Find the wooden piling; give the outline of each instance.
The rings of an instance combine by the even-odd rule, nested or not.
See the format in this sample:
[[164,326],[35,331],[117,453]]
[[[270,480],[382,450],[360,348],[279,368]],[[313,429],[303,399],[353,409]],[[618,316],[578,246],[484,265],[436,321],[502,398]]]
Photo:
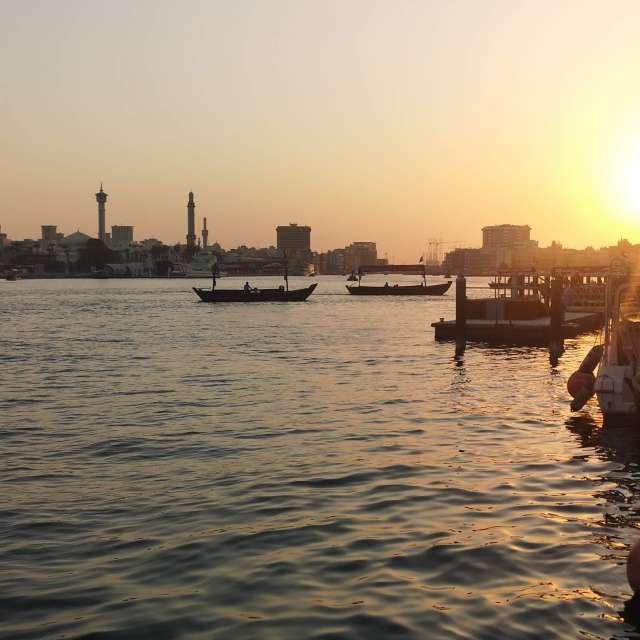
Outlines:
[[563,279],[559,276],[554,276],[551,282],[550,311],[550,334],[549,347],[551,363],[555,366],[560,356],[564,350],[563,331],[564,315],[563,292]]
[[460,355],[464,352],[466,345],[466,327],[467,313],[466,279],[461,272],[456,279],[456,355]]

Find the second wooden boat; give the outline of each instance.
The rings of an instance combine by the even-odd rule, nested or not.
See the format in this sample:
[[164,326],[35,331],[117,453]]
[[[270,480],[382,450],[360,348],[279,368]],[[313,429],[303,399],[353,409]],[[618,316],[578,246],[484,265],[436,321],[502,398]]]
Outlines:
[[445,294],[451,286],[451,281],[435,285],[424,285],[426,284],[404,286],[398,285],[370,286],[348,286],[346,287],[350,294],[354,295],[399,296],[440,296]]

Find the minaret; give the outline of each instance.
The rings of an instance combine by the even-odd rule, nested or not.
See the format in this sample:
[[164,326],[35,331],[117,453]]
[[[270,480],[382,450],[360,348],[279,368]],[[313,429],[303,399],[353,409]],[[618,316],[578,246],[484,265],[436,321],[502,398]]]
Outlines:
[[203,222],[203,228],[201,233],[202,237],[202,244],[204,250],[208,247],[208,236],[207,221],[206,217],[204,217]]
[[96,199],[98,204],[98,237],[102,242],[106,243],[105,218],[105,205],[107,200],[108,194],[104,193],[103,190],[102,183],[101,183],[99,192],[95,194]]
[[195,209],[194,194],[190,190],[188,197],[188,202],[187,206],[188,214],[188,230],[186,238],[187,242],[187,248],[191,249],[195,248],[196,241],[195,230]]

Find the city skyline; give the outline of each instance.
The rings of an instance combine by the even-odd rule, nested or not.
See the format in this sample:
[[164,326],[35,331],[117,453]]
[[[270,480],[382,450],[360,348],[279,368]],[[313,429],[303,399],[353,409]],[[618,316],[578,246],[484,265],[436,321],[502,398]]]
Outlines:
[[[192,249],[198,247],[206,248],[210,245],[206,214],[201,217],[202,227],[197,235],[196,228],[199,221],[195,214],[196,205],[194,191],[189,191],[187,195],[185,227],[186,235],[175,241],[163,239],[152,233],[143,238],[140,234],[134,238],[134,225],[113,224],[109,219],[107,203],[109,194],[104,192],[101,180],[99,191],[93,195],[97,205],[97,234],[78,226],[71,230],[59,229],[57,224],[41,224],[39,234],[20,238],[7,236],[9,240],[15,241],[44,239],[51,229],[55,230],[60,239],[69,235],[80,233],[89,237],[99,239],[109,246],[113,243],[112,233],[107,233],[106,228],[110,227],[112,231],[117,230],[122,236],[117,244],[122,244],[122,238],[127,237],[130,244],[159,239],[166,246],[182,246]],[[475,230],[478,237],[469,244],[459,241],[452,242],[442,238],[430,238],[417,250],[421,252],[420,262],[429,256],[440,261],[448,251],[456,249],[471,249],[480,245],[485,246],[487,231],[510,227],[533,230],[528,224],[515,225],[509,221],[490,225],[485,225]],[[279,245],[279,240],[273,240],[257,245],[249,245],[241,241],[226,247],[214,238],[213,243],[228,249],[250,246],[267,248]],[[350,240],[338,244],[334,247],[317,249],[312,246],[311,250],[318,253],[339,249],[348,243],[363,244],[370,244],[370,241]],[[311,227],[293,222],[283,225],[279,224],[273,229],[278,237],[281,229],[296,228],[307,229],[310,235]],[[604,249],[617,243],[609,245],[588,245],[584,247],[567,247],[573,249]],[[554,239],[548,246],[563,245]],[[537,239],[532,239],[535,246],[543,246]],[[627,238],[618,238],[617,242],[630,240]],[[412,259],[398,262],[413,263]],[[381,251],[381,255],[387,256],[389,252]]]
[[435,236],[466,246],[479,245],[479,227],[499,223],[530,224],[542,246],[556,240],[572,246],[606,246],[625,236],[636,242],[640,234],[640,93],[634,79],[640,52],[634,27],[640,11],[636,3],[568,2],[552,8],[532,2],[510,3],[501,0],[473,3],[459,0],[447,4],[403,2],[391,8],[386,2],[318,3],[189,3],[114,2],[108,6],[70,1],[58,6],[41,3],[38,11],[17,1],[2,4],[0,65],[10,89],[0,108],[8,132],[0,175],[0,225],[12,237],[37,237],[42,223],[94,234],[94,192],[101,179],[109,193],[108,224],[134,225],[138,237],[158,236],[168,242],[184,242],[184,194],[191,189],[198,195],[200,219],[208,217],[211,241],[227,246],[272,244],[274,226],[294,221],[313,227],[315,250],[326,250],[355,240],[377,240],[382,251],[408,262]]

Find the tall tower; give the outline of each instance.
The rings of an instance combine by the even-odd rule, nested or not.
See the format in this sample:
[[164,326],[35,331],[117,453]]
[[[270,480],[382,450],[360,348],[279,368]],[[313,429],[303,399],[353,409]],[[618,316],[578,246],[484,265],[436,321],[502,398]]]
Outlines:
[[203,222],[203,228],[201,233],[202,235],[202,244],[204,250],[208,247],[208,238],[207,219],[208,218],[204,217]]
[[105,206],[107,199],[108,195],[103,190],[102,183],[101,183],[99,192],[95,194],[96,199],[98,204],[98,237],[101,241],[106,243],[105,218]]
[[187,247],[191,249],[195,248],[196,241],[195,230],[195,209],[194,194],[190,190],[188,197],[188,202],[187,206],[188,214],[188,230],[186,238],[187,242]]

